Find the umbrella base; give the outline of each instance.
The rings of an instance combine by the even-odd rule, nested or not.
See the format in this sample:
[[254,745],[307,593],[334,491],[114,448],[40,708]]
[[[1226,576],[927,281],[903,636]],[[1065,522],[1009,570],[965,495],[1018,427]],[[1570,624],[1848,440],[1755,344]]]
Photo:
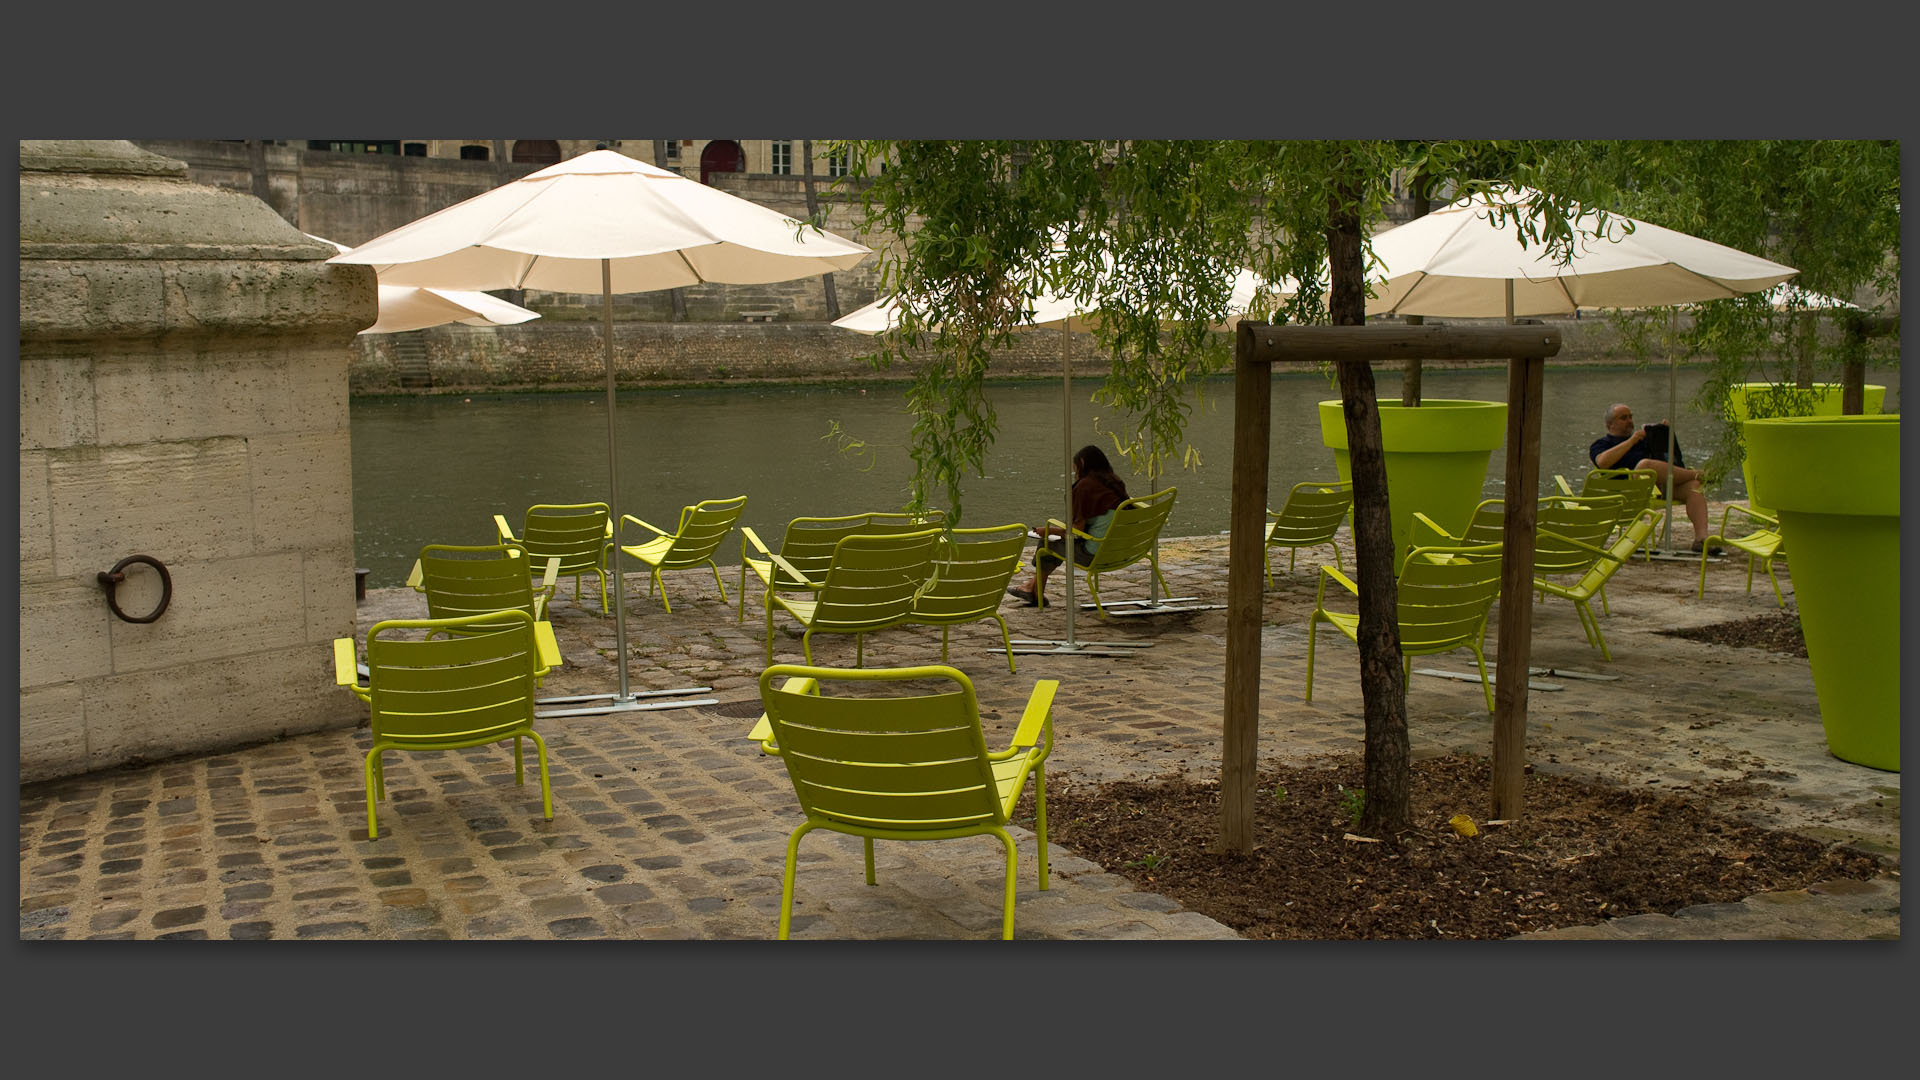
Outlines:
[[1225,609],[1226,605],[1216,604],[1195,604],[1190,602],[1199,599],[1193,596],[1167,598],[1163,600],[1133,600],[1110,602],[1104,604],[1084,603],[1080,605],[1082,610],[1094,610],[1104,607],[1110,617],[1120,617],[1215,610]]
[[1151,647],[1151,642],[1071,642],[1063,640],[1031,639],[1013,639],[1011,643],[1013,653],[1017,655],[1045,655],[1115,657],[1134,655],[1134,651]]
[[535,718],[550,718],[598,715],[627,712],[650,711],[719,704],[716,698],[703,698],[667,700],[651,700],[681,695],[711,692],[711,686],[681,688],[632,692],[624,697],[616,693],[565,696],[536,699],[538,705],[570,704],[584,702],[603,702],[603,704],[578,708],[551,709],[536,711]]

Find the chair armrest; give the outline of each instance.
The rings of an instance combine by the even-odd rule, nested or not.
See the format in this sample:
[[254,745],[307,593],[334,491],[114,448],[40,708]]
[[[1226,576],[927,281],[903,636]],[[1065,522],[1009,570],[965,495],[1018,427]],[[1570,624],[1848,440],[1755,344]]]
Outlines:
[[1753,520],[1770,527],[1770,531],[1778,531],[1779,523],[1777,516],[1765,511],[1754,510],[1749,506],[1729,503],[1723,511],[1720,535],[1724,540],[1728,534],[1727,530],[1730,520],[1730,515],[1736,511]]
[[543,590],[550,594],[555,590],[560,564],[560,557],[556,555],[548,557],[546,569],[538,588]]
[[1573,495],[1574,491],[1570,484],[1564,476],[1555,473],[1553,481],[1559,493],[1566,495]]
[[1551,536],[1557,540],[1615,562],[1623,562],[1622,557],[1610,551],[1574,538],[1567,537],[1552,530],[1541,529],[1536,531],[1536,536],[1541,535]]
[[809,588],[818,588],[823,583],[815,581],[777,553],[768,552],[768,555],[773,564],[788,575],[792,580],[806,584]]
[[772,553],[769,549],[750,526],[740,526],[742,546],[742,554],[744,559],[749,546],[764,556],[771,557]]
[[632,515],[622,515],[621,522],[623,530],[626,523],[630,522],[650,530],[658,536],[668,536],[669,534],[645,521]]
[[511,527],[503,515],[495,514],[493,518],[500,542],[504,543],[515,542]]
[[[763,712],[747,736],[749,740],[760,742],[763,753],[778,756],[784,752],[775,744],[770,718]],[[780,688],[782,692],[817,695],[818,691],[817,681],[813,677],[789,677]]]
[[[1409,547],[1434,546],[1451,546],[1460,544],[1460,538],[1452,535],[1422,512],[1415,511],[1409,524]],[[1433,534],[1434,542],[1430,544],[1418,538],[1422,528]]]
[[1027,749],[1039,745],[1043,735],[1050,745],[1051,739],[1051,711],[1053,702],[1059,687],[1059,680],[1038,680],[1031,693],[1012,743],[1011,750]]
[[358,686],[357,656],[353,637],[335,638],[333,644],[336,685],[347,686]]
[[412,566],[410,573],[405,583],[406,586],[420,592],[424,592],[423,575],[423,569],[421,561],[417,559]]
[[536,671],[536,676],[543,676],[549,671],[564,663],[551,622],[544,620],[534,622],[534,632],[537,653],[541,667]]
[[1358,592],[1357,585],[1337,568],[1322,564],[1320,567],[1321,575],[1319,579],[1316,594],[1316,607],[1322,607],[1325,593],[1326,582],[1328,577],[1335,579],[1350,593],[1357,596]]

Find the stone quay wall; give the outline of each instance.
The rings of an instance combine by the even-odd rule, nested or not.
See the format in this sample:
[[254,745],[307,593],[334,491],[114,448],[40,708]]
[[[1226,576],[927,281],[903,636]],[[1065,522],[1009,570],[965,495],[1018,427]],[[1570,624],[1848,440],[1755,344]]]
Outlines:
[[[20,178],[20,779],[34,781],[186,753],[211,751],[360,722],[363,706],[333,683],[331,640],[355,632],[348,376],[354,333],[374,319],[378,302],[370,268],[326,265],[329,254],[253,197],[189,183],[183,165],[120,142],[22,141]],[[171,603],[153,623],[124,622],[110,612],[98,575],[134,553],[153,556],[171,573]],[[150,613],[161,597],[159,573],[136,563],[116,593],[127,614]]]
[[[354,395],[529,390],[592,390],[605,388],[603,329],[598,321],[542,320],[506,327],[445,326],[406,334],[360,336],[351,368],[351,388]],[[865,359],[878,349],[877,341],[817,321],[725,324],[616,321],[614,339],[616,378],[621,387],[904,380],[926,353],[879,370]],[[1060,375],[1060,331],[1044,328],[1018,336],[1014,346],[994,353],[991,377],[1033,378]],[[1627,362],[1615,335],[1601,320],[1567,320],[1552,323],[1562,334],[1562,351],[1552,364]],[[1103,378],[1109,366],[1090,334],[1076,333],[1069,348],[1075,379]],[[405,354],[424,354],[427,378],[410,377]],[[1468,361],[1435,366],[1472,366]]]

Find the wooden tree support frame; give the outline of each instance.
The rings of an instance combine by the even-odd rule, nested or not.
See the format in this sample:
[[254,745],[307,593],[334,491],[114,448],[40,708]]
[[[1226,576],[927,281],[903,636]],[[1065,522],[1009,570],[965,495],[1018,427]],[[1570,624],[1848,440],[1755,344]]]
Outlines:
[[[1223,748],[1221,849],[1247,853],[1253,847],[1253,793],[1256,781],[1261,649],[1263,525],[1268,498],[1272,368],[1276,364],[1404,362],[1409,359],[1503,359],[1509,361],[1505,491],[1519,493],[1537,492],[1544,360],[1561,350],[1560,332],[1530,319],[1499,327],[1419,326],[1279,326],[1242,320],[1236,331],[1234,420]],[[1534,499],[1518,498],[1504,516],[1504,549],[1494,723],[1492,816],[1516,818],[1522,809],[1535,517]],[[1356,469],[1355,500],[1386,496]],[[1380,569],[1357,565],[1356,578],[1364,594]]]

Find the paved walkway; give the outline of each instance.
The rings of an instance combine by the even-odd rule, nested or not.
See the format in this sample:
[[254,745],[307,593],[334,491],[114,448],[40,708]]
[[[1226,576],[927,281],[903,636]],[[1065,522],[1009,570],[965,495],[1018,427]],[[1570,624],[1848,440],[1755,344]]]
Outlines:
[[[361,766],[368,732],[346,730],[22,787],[21,938],[575,938],[766,939],[775,932],[785,835],[800,820],[782,766],[742,738],[753,720],[764,623],[753,606],[736,622],[735,568],[725,568],[730,601],[723,605],[710,574],[671,574],[671,616],[630,579],[630,676],[635,688],[711,685],[719,706],[542,722],[551,751],[555,819],[541,819],[537,784],[516,788],[506,747],[388,757],[380,841],[366,841]],[[1826,753],[1806,661],[1655,636],[1654,628],[1710,624],[1772,609],[1770,589],[1746,597],[1739,566],[1712,567],[1706,601],[1692,598],[1697,563],[1654,563],[1621,572],[1602,621],[1616,659],[1609,665],[1585,644],[1570,604],[1536,607],[1534,663],[1564,671],[1620,674],[1616,682],[1553,678],[1564,689],[1531,694],[1528,754],[1536,768],[1706,794],[1725,812],[1899,859],[1899,776],[1844,763]],[[954,630],[951,660],[974,677],[995,740],[1003,744],[1035,679],[1060,678],[1053,771],[1092,781],[1218,770],[1225,616],[1217,611],[1077,623],[1079,640],[1150,642],[1125,658],[1023,656],[1011,675],[990,623]],[[993,839],[878,846],[879,887],[864,885],[859,842],[817,831],[803,841],[793,936],[830,939],[983,939],[998,936],[1001,854]],[[1260,752],[1264,761],[1308,762],[1361,747],[1360,701],[1353,650],[1343,642],[1322,649],[1313,704],[1302,703],[1305,621],[1315,582],[1304,563],[1267,593]],[[1528,937],[1898,937],[1898,870],[1873,884],[1848,882]],[[1228,928],[1054,847],[1052,890],[1034,888],[1032,834],[1020,828],[1019,938],[1234,939]],[[1416,675],[1408,697],[1414,754],[1487,753],[1490,728],[1477,684]],[[565,582],[553,616],[569,664],[547,679],[554,695],[615,687],[612,622],[574,603]],[[1168,541],[1162,557],[1176,594],[1224,601],[1225,538]],[[939,631],[919,628],[886,632],[867,641],[869,666],[937,662]],[[376,618],[424,616],[424,602],[409,590],[376,590],[361,607],[361,636]],[[1017,638],[1063,636],[1064,609],[1005,609]],[[799,660],[799,634],[776,618],[775,659]],[[814,649],[821,663],[850,662],[852,642],[828,637]],[[1434,658],[1417,665],[1471,671],[1471,658]],[[1110,591],[1135,596],[1143,585],[1119,574]]]

